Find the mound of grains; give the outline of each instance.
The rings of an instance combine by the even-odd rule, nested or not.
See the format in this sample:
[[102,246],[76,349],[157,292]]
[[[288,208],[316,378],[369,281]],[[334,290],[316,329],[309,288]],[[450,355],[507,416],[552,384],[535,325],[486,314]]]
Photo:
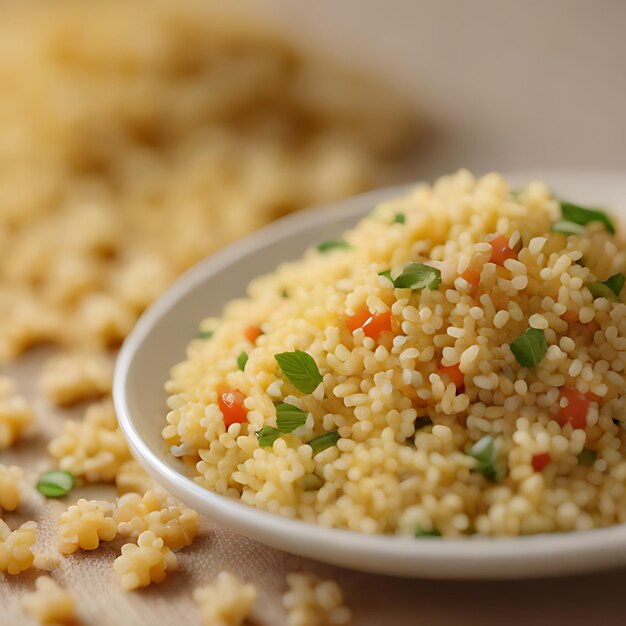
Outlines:
[[198,606],[202,619],[202,623],[206,626],[239,626],[244,623],[249,614],[257,594],[255,586],[250,583],[246,583],[237,576],[227,572],[220,572],[214,582],[202,587],[196,588],[193,592],[193,598]]
[[75,601],[71,594],[62,588],[51,578],[47,576],[40,576],[35,583],[35,591],[25,594],[21,600],[22,607],[42,625],[54,625],[58,626],[75,624]]
[[453,537],[470,534],[511,535],[588,529],[626,521],[625,408],[626,304],[621,301],[626,269],[626,244],[608,214],[554,198],[544,184],[534,182],[522,190],[511,190],[502,177],[493,173],[477,180],[464,170],[380,206],[341,239],[325,242],[250,284],[248,297],[228,303],[221,318],[203,323],[203,336],[190,342],[187,360],[173,367],[168,387],[170,410],[162,436],[205,488],[281,515],[360,532]]
[[61,516],[59,526],[59,551],[64,554],[69,554],[79,549],[88,550],[95,550],[99,546],[101,541],[110,541],[117,536],[117,526],[112,517],[115,505],[106,501],[79,499],[75,505],[71,505]]
[[22,434],[25,429],[34,421],[34,414],[28,403],[24,397],[16,393],[14,383],[8,378],[4,377],[0,377],[0,450],[10,447]]
[[0,509],[11,511],[15,510],[18,506],[20,502],[21,492],[21,484],[23,477],[23,472],[21,468],[16,466],[7,466],[0,464]]

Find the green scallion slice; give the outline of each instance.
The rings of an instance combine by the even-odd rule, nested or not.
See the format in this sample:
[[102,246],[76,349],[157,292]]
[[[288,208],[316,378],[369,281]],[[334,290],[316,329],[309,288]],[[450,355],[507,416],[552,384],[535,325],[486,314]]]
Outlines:
[[406,222],[406,215],[403,213],[398,213],[394,215],[393,223],[396,224],[405,224]]
[[426,288],[433,290],[437,289],[441,282],[441,273],[439,269],[420,263],[413,262],[406,265],[400,275],[393,281],[396,288],[409,288],[415,290],[420,290]]
[[595,461],[597,457],[597,452],[594,451],[588,448],[584,448],[577,456],[578,461],[579,465],[586,466],[591,466]]
[[202,330],[200,331],[199,331],[196,337],[196,338],[205,340],[210,338],[214,335],[214,331],[212,330]]
[[241,352],[237,358],[237,363],[239,370],[243,371],[245,370],[245,366],[249,358],[249,355],[244,351],[242,352]]
[[340,438],[339,433],[335,431],[333,431],[321,435],[306,443],[313,449],[313,456],[331,447],[336,445]]
[[433,527],[432,529],[428,530],[420,528],[416,528],[413,535],[417,538],[440,537],[441,537],[441,533],[437,529]]
[[478,464],[474,471],[482,474],[489,480],[494,481],[498,478],[497,465],[499,446],[492,436],[487,435],[483,437],[470,448],[469,455],[477,460]]
[[307,419],[308,413],[297,407],[288,403],[280,403],[276,405],[276,420],[278,429],[283,433],[290,433],[305,424]]
[[350,249],[351,245],[342,238],[337,238],[339,239],[329,240],[321,243],[317,245],[317,250],[322,253],[328,252],[332,250],[341,249]]
[[567,235],[578,235],[583,234],[587,231],[585,227],[577,223],[565,220],[560,220],[552,224],[551,228],[552,232],[559,233]]
[[43,495],[49,498],[56,498],[65,496],[71,491],[74,485],[74,476],[69,472],[61,470],[52,470],[42,474],[39,478],[36,487]]
[[523,367],[530,368],[534,367],[544,358],[548,346],[543,331],[535,328],[528,328],[524,333],[510,344],[510,348],[519,364]]
[[264,448],[267,447],[271,447],[276,439],[280,437],[282,433],[277,429],[273,427],[269,426],[265,426],[255,433],[259,442],[260,447]]
[[615,295],[619,297],[622,290],[626,281],[626,276],[622,273],[617,273],[608,278],[604,283],[608,287],[612,290]]
[[609,233],[614,234],[615,228],[612,221],[604,211],[596,208],[588,208],[565,201],[560,201],[560,205],[562,213],[563,220],[576,223],[583,226],[593,222],[601,222]]
[[308,394],[313,392],[323,380],[315,361],[308,353],[299,350],[292,352],[286,352],[273,355],[283,373],[290,382],[300,391]]

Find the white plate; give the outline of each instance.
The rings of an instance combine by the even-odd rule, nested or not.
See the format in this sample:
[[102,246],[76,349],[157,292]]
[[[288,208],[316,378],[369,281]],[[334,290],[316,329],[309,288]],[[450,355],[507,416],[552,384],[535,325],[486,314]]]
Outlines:
[[[208,315],[218,315],[226,301],[245,293],[246,286],[253,277],[271,270],[281,261],[298,258],[309,245],[337,236],[382,200],[400,194],[403,187],[373,192],[325,207],[291,215],[225,248],[199,263],[178,280],[141,318],[123,346],[117,361],[114,386],[114,399],[119,421],[134,454],[152,476],[176,497],[205,515],[237,532],[283,550],[342,566],[379,573],[436,578],[494,578],[557,575],[626,564],[626,525],[583,532],[499,539],[471,538],[460,540],[420,539],[365,535],[343,530],[323,528],[303,522],[283,518],[207,491],[188,478],[181,463],[168,454],[160,433],[165,423],[165,393],[163,389],[170,367],[184,358],[186,345],[196,333],[199,320]],[[515,185],[539,178],[547,181],[560,196],[576,202],[605,206],[615,213],[626,215],[626,176],[615,173],[548,172],[507,177]]]

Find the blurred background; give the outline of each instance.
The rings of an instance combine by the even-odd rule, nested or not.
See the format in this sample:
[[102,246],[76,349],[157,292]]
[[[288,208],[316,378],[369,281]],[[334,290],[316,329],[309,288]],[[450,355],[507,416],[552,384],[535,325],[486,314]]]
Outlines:
[[626,4],[618,0],[478,1],[449,0],[332,2],[296,3],[285,0],[240,0],[226,3],[197,0],[0,0],[0,358],[13,358],[32,345],[46,341],[76,347],[113,348],[121,342],[142,310],[180,273],[213,250],[294,209],[320,204],[392,182],[429,179],[465,166],[476,173],[559,168],[621,169],[626,163],[626,125],[621,121],[626,107],[626,42],[621,31],[626,19]]

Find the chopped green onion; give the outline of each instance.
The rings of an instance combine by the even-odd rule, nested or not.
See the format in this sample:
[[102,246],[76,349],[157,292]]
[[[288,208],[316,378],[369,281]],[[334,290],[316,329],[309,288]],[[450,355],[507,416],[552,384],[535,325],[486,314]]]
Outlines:
[[490,480],[495,481],[497,477],[497,462],[499,447],[496,441],[488,435],[483,437],[470,448],[469,455],[477,460],[479,465],[473,470],[480,473]]
[[281,291],[281,297],[283,298],[287,298],[289,297],[289,293],[287,289],[285,288],[284,287]]
[[339,239],[325,241],[317,245],[317,251],[324,253],[336,249],[350,249],[351,245],[343,239],[339,237]]
[[306,423],[308,413],[297,407],[288,403],[281,403],[276,405],[277,427],[283,433],[289,433],[302,426]]
[[626,277],[622,273],[618,273],[611,276],[610,278],[603,282],[593,282],[586,285],[594,298],[603,297],[610,301],[617,301],[626,281]]
[[321,435],[306,443],[313,449],[313,456],[331,447],[336,445],[340,438],[338,432],[332,431]]
[[418,290],[426,288],[433,290],[437,289],[441,281],[441,273],[439,269],[420,263],[413,262],[406,265],[400,275],[393,281],[396,288],[410,288],[414,290]]
[[239,370],[244,371],[245,367],[246,364],[249,358],[249,355],[244,351],[240,353],[240,354],[237,358],[237,363]]
[[415,419],[414,426],[416,431],[433,425],[433,423],[430,417],[426,416],[421,416],[423,417],[418,417]]
[[583,226],[593,222],[601,222],[609,233],[614,234],[615,230],[614,224],[604,211],[593,208],[587,208],[565,201],[560,201],[560,205],[562,213],[563,219]]
[[405,214],[401,213],[397,213],[394,217],[393,222],[395,224],[405,224],[406,222],[406,218]]
[[588,448],[584,448],[577,456],[578,461],[579,465],[586,466],[591,466],[595,461],[597,457],[597,452],[594,451]]
[[299,350],[292,352],[287,352],[275,354],[274,357],[283,373],[292,384],[300,391],[304,393],[312,393],[322,381],[322,377],[315,361],[308,353]]
[[70,472],[59,470],[54,470],[43,473],[39,478],[36,487],[43,495],[49,498],[56,498],[65,496],[71,491],[74,485],[74,477]]
[[552,224],[551,228],[552,232],[559,233],[567,235],[578,235],[586,233],[586,228],[583,226],[574,222],[564,220],[560,220]]
[[204,331],[199,331],[196,337],[196,338],[201,339],[205,339],[203,340],[209,339],[214,335],[214,331],[212,330],[206,330]]
[[592,295],[594,299],[602,297],[610,301],[617,301],[617,297],[610,287],[603,283],[599,282],[591,282],[586,285]]
[[277,429],[273,427],[269,426],[264,426],[259,430],[255,433],[257,437],[260,447],[264,448],[267,447],[271,447],[276,439],[280,437],[282,433]]
[[441,533],[437,529],[433,527],[432,529],[428,530],[420,528],[416,528],[413,535],[417,538],[432,537],[441,537]]
[[547,343],[543,331],[535,328],[528,328],[524,333],[510,344],[510,348],[519,364],[523,367],[530,368],[535,367],[545,356],[547,349]]

